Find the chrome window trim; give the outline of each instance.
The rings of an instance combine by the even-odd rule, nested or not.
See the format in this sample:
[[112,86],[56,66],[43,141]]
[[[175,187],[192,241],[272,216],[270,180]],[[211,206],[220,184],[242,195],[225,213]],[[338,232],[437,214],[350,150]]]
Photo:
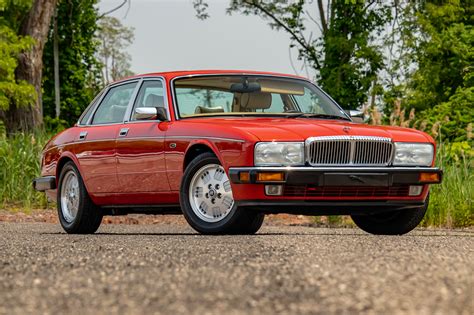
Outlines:
[[136,90],[136,94],[133,95],[134,99],[133,103],[132,103],[130,108],[127,108],[125,115],[124,124],[146,123],[147,122],[163,122],[160,120],[131,120],[132,112],[140,90],[143,85],[145,81],[161,81],[163,88],[164,105],[167,115],[168,120],[171,120],[170,109],[169,107],[167,86],[165,77],[161,76],[147,76],[145,77],[141,77],[141,80],[138,89]]
[[[319,91],[329,98],[340,111],[344,115],[352,122],[352,119],[333,98],[317,85],[310,80],[305,78],[295,77],[288,75],[267,74],[249,73],[241,72],[243,73],[236,73],[202,74],[194,74],[184,75],[173,77],[170,81],[170,88],[171,96],[173,103],[174,116],[176,121],[183,119],[179,114],[179,110],[177,106],[177,100],[175,90],[175,86],[174,81],[179,79],[186,78],[201,77],[224,76],[257,76],[262,77],[277,78],[290,79],[300,81],[304,81],[312,85]],[[185,117],[184,119],[192,118],[205,117],[213,117],[211,116],[195,116],[193,117]]]
[[[322,136],[310,137],[305,140],[305,159],[306,163],[313,167],[345,167],[349,166],[358,167],[372,167],[389,166],[393,164],[394,155],[395,153],[395,147],[394,143],[391,138],[386,137],[372,136],[346,135],[336,135],[334,136]],[[349,163],[337,164],[327,164],[311,163],[311,149],[310,145],[314,142],[325,142],[328,141],[349,141],[351,145],[350,146],[350,152]],[[379,164],[353,164],[356,149],[355,142],[362,141],[381,142],[392,143],[391,150],[387,163]]]

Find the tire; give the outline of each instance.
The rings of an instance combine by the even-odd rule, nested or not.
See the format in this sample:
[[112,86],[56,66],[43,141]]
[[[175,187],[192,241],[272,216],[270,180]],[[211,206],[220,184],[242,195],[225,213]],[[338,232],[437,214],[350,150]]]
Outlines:
[[101,223],[103,216],[101,209],[93,203],[89,196],[79,172],[77,168],[73,162],[67,162],[61,170],[58,183],[57,204],[59,220],[61,225],[66,232],[70,234],[91,234],[97,231]]
[[238,209],[232,197],[232,189],[226,173],[218,160],[214,154],[206,152],[198,156],[189,163],[184,173],[180,189],[180,203],[183,214],[190,226],[198,232],[204,234],[253,234],[257,232],[262,225],[264,218],[264,213],[252,212]]
[[418,226],[418,225],[422,220],[427,210],[429,203],[429,194],[423,206],[416,208],[396,211],[373,215],[352,215],[351,218],[358,227],[369,233],[377,235],[402,235],[408,233]]

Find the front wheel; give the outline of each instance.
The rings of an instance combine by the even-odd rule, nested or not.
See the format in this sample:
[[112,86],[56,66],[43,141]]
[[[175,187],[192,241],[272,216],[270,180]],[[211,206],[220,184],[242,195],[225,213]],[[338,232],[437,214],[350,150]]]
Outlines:
[[234,201],[231,184],[224,169],[220,164],[219,160],[211,153],[204,153],[195,158],[188,166],[185,171],[181,185],[180,196],[180,202],[183,213],[188,223],[197,231],[204,234],[253,234],[257,232],[263,223],[264,217],[263,213],[252,212],[238,209]]
[[84,184],[79,172],[73,162],[67,162],[61,170],[58,183],[58,188],[57,201],[59,221],[66,232],[72,234],[87,234],[94,233],[99,227],[101,223],[103,215],[100,208],[95,205],[90,198]]
[[411,209],[401,210],[372,215],[352,215],[351,218],[358,227],[369,233],[379,235],[400,235],[408,233],[418,226],[418,225],[422,220],[427,210],[429,202],[429,196],[428,196],[423,206]]

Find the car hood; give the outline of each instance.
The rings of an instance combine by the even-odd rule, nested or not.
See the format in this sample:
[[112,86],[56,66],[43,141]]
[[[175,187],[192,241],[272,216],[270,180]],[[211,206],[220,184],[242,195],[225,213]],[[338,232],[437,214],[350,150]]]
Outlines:
[[433,142],[433,139],[428,135],[422,132],[412,129],[388,126],[375,126],[345,121],[302,118],[276,118],[242,117],[222,118],[211,117],[207,118],[197,118],[182,120],[194,124],[210,124],[224,127],[226,136],[232,130],[241,135],[253,136],[262,141],[302,141],[309,137],[320,136],[326,136],[347,135],[387,137],[393,139],[393,141],[410,142]]

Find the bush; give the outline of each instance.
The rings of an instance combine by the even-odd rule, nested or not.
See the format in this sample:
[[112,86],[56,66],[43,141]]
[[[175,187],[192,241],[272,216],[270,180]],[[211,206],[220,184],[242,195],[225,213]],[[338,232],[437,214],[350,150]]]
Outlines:
[[32,188],[32,180],[39,176],[40,162],[40,156],[43,146],[50,136],[45,133],[27,134],[18,134],[8,137],[3,131],[0,135],[0,207],[17,208],[45,207],[47,204],[45,194],[37,192]]
[[474,121],[474,87],[468,88],[458,88],[457,92],[446,102],[442,103],[422,112],[417,115],[415,124],[412,127],[431,133],[435,138],[440,136],[442,141],[446,140],[452,142],[468,141],[472,147],[472,124]]
[[437,164],[444,172],[443,180],[441,184],[431,186],[430,201],[430,205],[422,223],[423,226],[456,227],[470,226],[474,225],[474,152],[470,146],[466,143],[443,144],[438,149],[437,159]]

